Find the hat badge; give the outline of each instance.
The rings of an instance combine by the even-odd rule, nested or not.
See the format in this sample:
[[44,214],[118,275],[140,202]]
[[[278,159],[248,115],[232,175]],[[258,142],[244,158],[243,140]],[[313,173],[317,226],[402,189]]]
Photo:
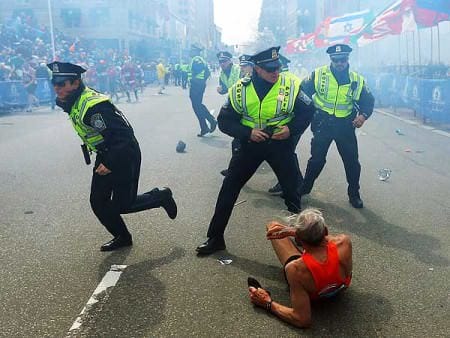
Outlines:
[[53,72],[58,73],[59,71],[59,69],[58,64],[54,64],[53,67]]
[[276,48],[275,50],[274,48],[272,51],[272,59],[276,59],[278,55],[277,52]]
[[341,46],[336,46],[336,52],[341,52]]

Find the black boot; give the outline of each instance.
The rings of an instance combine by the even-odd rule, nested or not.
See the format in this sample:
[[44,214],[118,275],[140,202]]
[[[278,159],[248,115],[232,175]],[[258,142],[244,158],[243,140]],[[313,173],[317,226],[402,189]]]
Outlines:
[[349,201],[351,205],[355,208],[363,208],[363,202],[361,198],[360,197],[359,192],[358,194],[352,195],[349,196]]
[[208,240],[197,247],[196,250],[199,255],[208,255],[220,250],[224,250],[226,247],[225,242],[223,236],[218,236],[220,237],[216,237],[208,238]]
[[132,244],[132,239],[131,235],[129,236],[119,235],[108,242],[102,245],[100,249],[102,251],[113,251],[120,248],[125,247],[131,246]]
[[167,214],[171,219],[175,219],[177,215],[177,206],[175,200],[173,199],[173,195],[171,189],[166,187],[160,190],[162,200],[161,203],[161,207],[164,208]]

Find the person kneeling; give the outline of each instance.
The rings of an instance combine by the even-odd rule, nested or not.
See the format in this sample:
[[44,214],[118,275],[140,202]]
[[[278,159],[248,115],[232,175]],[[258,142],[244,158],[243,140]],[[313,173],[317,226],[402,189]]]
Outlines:
[[[352,245],[349,235],[339,234],[334,236],[328,235],[328,230],[322,214],[319,210],[310,208],[303,211],[299,215],[295,215],[294,226],[287,226],[277,222],[272,222],[267,225],[267,239],[271,240],[274,250],[284,269],[286,279],[290,287],[290,296],[292,307],[285,306],[272,300],[270,293],[261,287],[257,281],[249,277],[249,294],[251,302],[256,305],[264,308],[284,321],[299,327],[311,327],[311,301],[332,297],[350,285],[352,274]],[[294,245],[289,237],[293,237],[298,246]]]

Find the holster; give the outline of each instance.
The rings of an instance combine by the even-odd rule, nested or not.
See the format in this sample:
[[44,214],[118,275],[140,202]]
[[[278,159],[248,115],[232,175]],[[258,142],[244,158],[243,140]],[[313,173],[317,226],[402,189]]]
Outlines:
[[89,165],[91,164],[90,151],[88,149],[86,144],[82,144],[81,147],[81,148],[84,158],[86,164]]

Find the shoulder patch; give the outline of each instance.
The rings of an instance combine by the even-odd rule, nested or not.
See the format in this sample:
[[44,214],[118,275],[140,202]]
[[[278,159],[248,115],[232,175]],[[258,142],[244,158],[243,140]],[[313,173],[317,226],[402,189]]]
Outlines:
[[96,113],[94,114],[93,114],[90,121],[93,128],[99,131],[102,131],[106,129],[106,125],[100,113]]

